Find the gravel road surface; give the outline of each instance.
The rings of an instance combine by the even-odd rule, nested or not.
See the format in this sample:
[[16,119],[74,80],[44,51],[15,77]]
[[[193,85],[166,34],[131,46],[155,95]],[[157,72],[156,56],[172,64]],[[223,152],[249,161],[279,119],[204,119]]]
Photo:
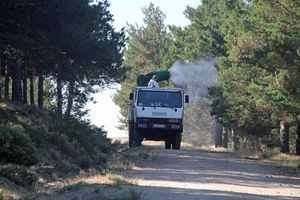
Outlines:
[[161,144],[160,146],[153,146],[155,158],[147,160],[131,170],[125,173],[125,177],[129,181],[137,184],[136,189],[142,192],[142,199],[149,200],[211,200],[215,199],[230,200],[235,200],[256,199],[260,200],[271,199],[280,199],[284,200],[293,199],[300,199],[300,172],[294,169],[285,167],[256,160],[242,159],[232,153],[207,151],[193,148],[184,148],[181,150],[165,150]]

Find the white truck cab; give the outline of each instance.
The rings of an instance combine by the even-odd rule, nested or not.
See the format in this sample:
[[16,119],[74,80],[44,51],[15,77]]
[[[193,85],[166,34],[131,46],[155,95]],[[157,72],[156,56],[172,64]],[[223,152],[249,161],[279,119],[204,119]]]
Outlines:
[[181,134],[183,130],[183,125],[184,103],[188,103],[188,96],[183,93],[182,89],[176,88],[158,88],[140,87],[136,87],[130,95],[130,101],[128,110],[129,138],[129,146],[140,146],[143,140],[165,140],[165,148],[170,149],[171,147],[174,149],[180,149],[181,139]]

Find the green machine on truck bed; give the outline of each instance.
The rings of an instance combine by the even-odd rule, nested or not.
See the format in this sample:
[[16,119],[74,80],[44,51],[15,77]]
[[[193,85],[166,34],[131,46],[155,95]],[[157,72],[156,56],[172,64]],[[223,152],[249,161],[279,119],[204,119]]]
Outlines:
[[148,84],[148,83],[153,76],[154,75],[156,75],[158,78],[158,82],[162,81],[166,81],[169,80],[170,76],[169,72],[167,71],[169,70],[162,70],[160,71],[156,71],[145,74],[139,74],[137,77],[137,86],[147,86]]
[[184,103],[188,103],[188,96],[183,93],[182,89],[178,88],[150,88],[146,86],[154,74],[158,77],[158,81],[168,80],[170,76],[168,70],[163,70],[161,71],[153,72],[146,74],[140,74],[137,78],[137,86],[130,94],[130,101],[128,109],[128,119],[129,141],[129,146],[132,147],[141,145],[142,141],[147,140],[165,141],[165,149],[180,149],[181,143],[181,136],[183,129],[183,125]]

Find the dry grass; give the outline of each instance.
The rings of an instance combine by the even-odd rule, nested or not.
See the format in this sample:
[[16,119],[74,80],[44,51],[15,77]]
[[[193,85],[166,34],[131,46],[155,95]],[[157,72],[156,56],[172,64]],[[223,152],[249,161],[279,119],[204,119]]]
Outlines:
[[11,191],[6,190],[8,189],[2,188],[0,186],[0,200],[9,199],[10,195],[11,195]]
[[8,108],[8,104],[3,102],[0,102],[0,109],[7,109]]
[[296,167],[300,168],[300,156],[292,155],[281,153],[276,155],[275,155],[270,158],[272,160],[280,163],[282,165],[280,166],[291,167]]
[[274,162],[286,167],[299,167],[300,169],[300,156],[296,156],[296,155],[282,153],[280,152],[280,148],[276,147],[274,148],[263,148],[263,151],[261,157],[263,159],[267,162]]
[[31,192],[29,191],[27,191],[21,187],[15,185],[9,181],[5,179],[0,177],[0,200],[17,199],[21,199],[21,197],[31,195]]
[[229,148],[217,147],[217,148],[213,146],[200,146],[202,147],[198,147],[202,150],[209,151],[215,153],[232,153],[233,151],[234,150]]
[[[70,190],[74,191],[76,190],[78,194],[74,195],[80,196],[82,191],[89,191],[94,189],[101,191],[101,198],[96,197],[90,199],[105,199],[110,200],[119,199],[121,200],[126,199],[130,200],[133,199],[139,199],[136,191],[135,191],[132,199],[130,195],[119,195],[121,191],[119,191],[123,186],[127,185],[135,185],[135,182],[126,180],[122,173],[124,170],[131,169],[138,163],[144,160],[149,159],[155,159],[155,155],[153,152],[153,147],[146,146],[142,146],[137,148],[128,148],[126,144],[122,144],[117,142],[113,145],[116,145],[118,150],[114,153],[108,162],[108,168],[104,171],[100,173],[98,170],[92,171],[87,173],[83,173],[75,177],[67,179],[60,181],[52,182],[45,185],[43,189],[46,189],[48,194],[50,195],[50,199],[55,199],[56,196],[58,199]],[[107,197],[107,191],[113,190],[114,187],[117,191],[113,192],[114,196],[112,197]]]
[[113,181],[111,182],[115,185],[119,185],[122,184],[124,185],[129,184],[125,179],[125,177],[123,175],[114,173],[107,173],[106,176],[108,180]]
[[116,152],[112,155],[112,156],[110,160],[108,162],[108,167],[107,171],[110,172],[119,172],[125,170],[131,169],[137,165],[137,163],[141,162],[141,161],[150,159],[155,159],[156,155],[153,150],[153,147],[149,146],[145,146],[143,145],[140,147],[133,148],[129,148],[127,143],[122,143],[116,142],[118,143],[114,145],[119,145],[118,149],[120,150]]

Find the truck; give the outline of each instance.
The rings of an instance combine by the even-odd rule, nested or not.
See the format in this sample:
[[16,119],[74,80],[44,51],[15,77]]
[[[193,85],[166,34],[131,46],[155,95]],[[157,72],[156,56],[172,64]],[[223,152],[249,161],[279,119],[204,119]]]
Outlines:
[[178,88],[148,88],[146,85],[152,75],[157,75],[160,81],[169,79],[169,74],[165,71],[161,71],[157,72],[152,72],[145,75],[139,75],[137,79],[137,85],[130,94],[129,98],[130,102],[128,108],[128,115],[129,147],[140,146],[143,141],[146,140],[165,141],[165,149],[175,149],[179,150],[181,146],[181,141],[183,129],[183,120],[185,103],[188,103],[189,99],[188,95],[185,95],[182,89]]

